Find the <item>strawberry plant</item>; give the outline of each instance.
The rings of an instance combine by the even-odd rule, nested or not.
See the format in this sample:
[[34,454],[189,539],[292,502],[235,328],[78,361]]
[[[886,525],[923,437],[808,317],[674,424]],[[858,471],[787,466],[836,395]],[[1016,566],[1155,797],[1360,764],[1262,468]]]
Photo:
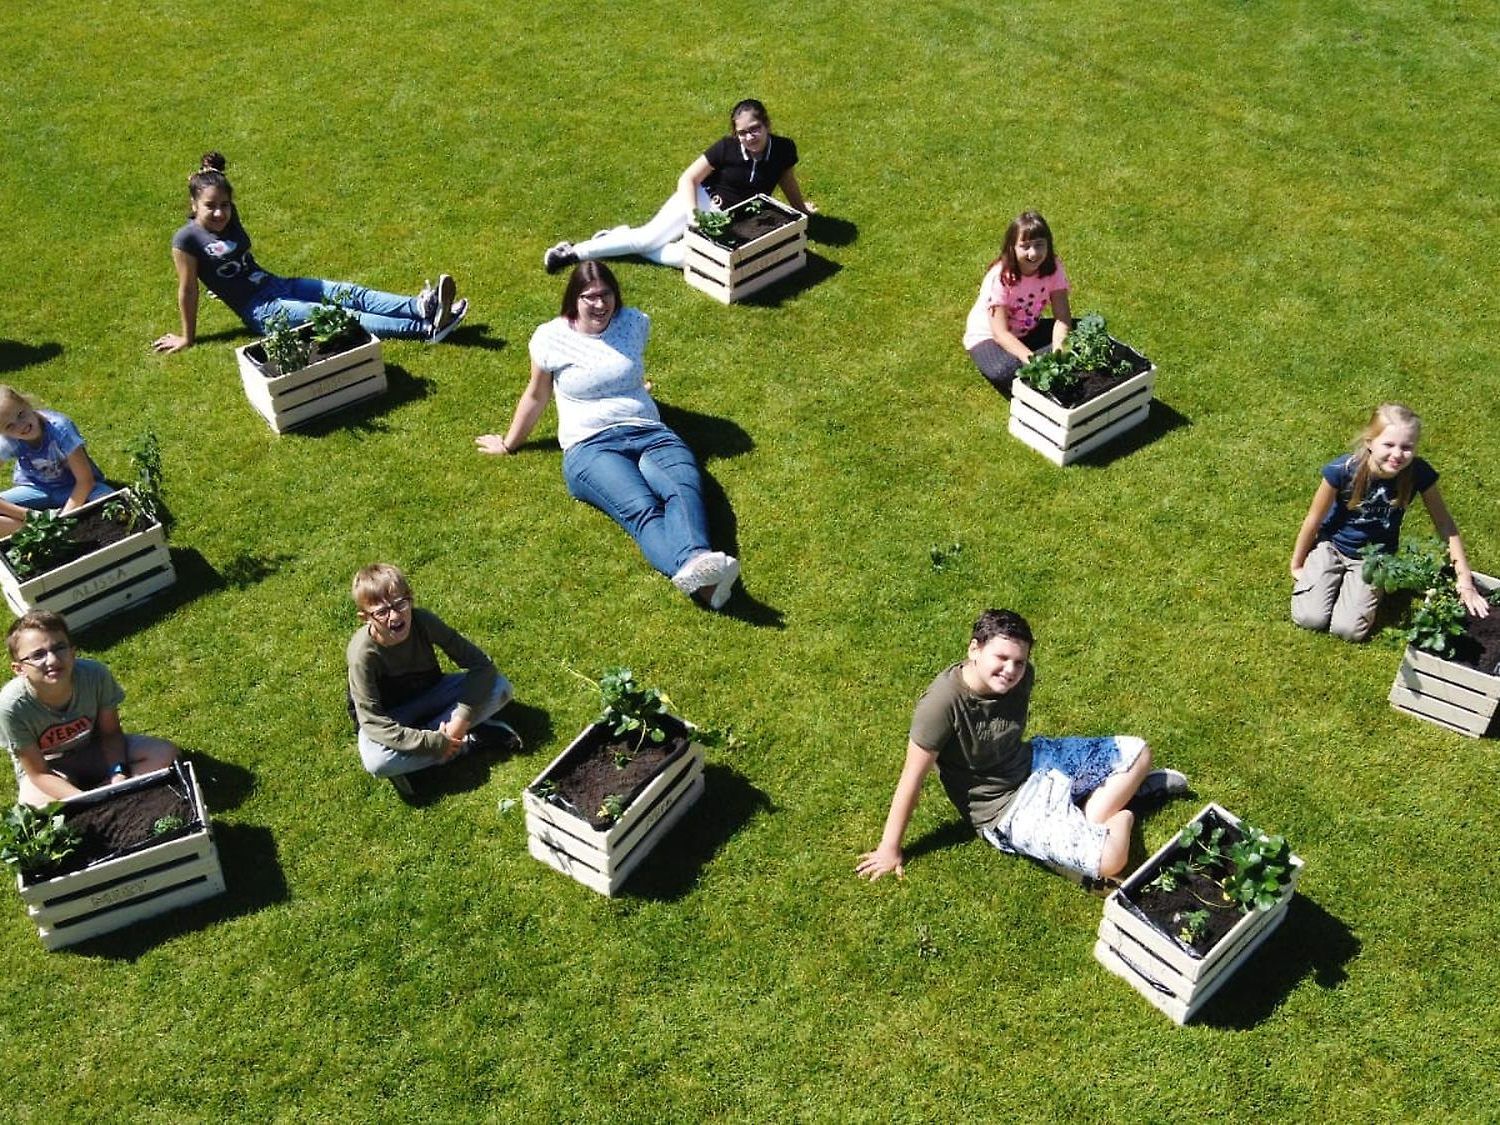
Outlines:
[[1456,654],[1455,639],[1465,634],[1468,614],[1457,592],[1456,577],[1446,546],[1436,540],[1401,543],[1397,551],[1385,551],[1372,544],[1362,550],[1364,581],[1383,592],[1410,592],[1424,595],[1411,611],[1405,638],[1413,647],[1449,660]]
[[1088,373],[1097,371],[1112,374],[1126,374],[1131,370],[1128,361],[1114,359],[1114,345],[1108,335],[1104,316],[1091,312],[1079,317],[1060,348],[1034,354],[1017,372],[1017,376],[1040,393],[1054,395],[1075,385]]
[[11,535],[5,553],[17,577],[26,579],[50,570],[66,557],[72,543],[71,535],[72,519],[49,512],[37,512],[29,517],[24,525]]
[[701,232],[710,238],[716,238],[724,233],[728,228],[731,222],[730,216],[726,213],[721,211],[694,210],[694,224]]
[[17,803],[0,820],[0,859],[15,868],[28,879],[34,880],[45,876],[76,850],[81,842],[80,833],[65,822],[61,802],[53,802],[41,808]]
[[283,311],[277,311],[265,322],[270,330],[262,343],[268,361],[283,375],[300,370],[308,364],[311,353],[311,341],[307,335],[291,324],[289,316]]
[[[1274,905],[1292,879],[1291,849],[1284,837],[1272,835],[1243,822],[1233,835],[1221,824],[1205,832],[1204,821],[1194,820],[1181,831],[1177,842],[1185,853],[1173,863],[1163,868],[1150,885],[1169,892],[1185,886],[1206,909],[1221,911],[1237,908],[1243,914],[1257,908],[1267,909]],[[1218,888],[1212,898],[1206,898],[1193,888],[1194,876]],[[1207,919],[1206,915],[1192,926],[1200,934]]]
[[326,352],[338,349],[337,345],[356,335],[360,327],[357,318],[338,302],[346,299],[346,291],[341,289],[336,291],[311,311],[309,318],[313,341]]

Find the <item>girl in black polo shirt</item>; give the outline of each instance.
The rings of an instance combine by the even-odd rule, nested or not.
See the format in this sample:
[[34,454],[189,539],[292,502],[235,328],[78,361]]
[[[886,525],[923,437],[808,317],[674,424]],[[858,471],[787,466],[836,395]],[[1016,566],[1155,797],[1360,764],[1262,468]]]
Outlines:
[[731,110],[732,134],[721,138],[690,164],[679,177],[676,191],[649,222],[639,227],[620,226],[599,232],[592,238],[578,244],[562,241],[544,252],[544,268],[551,274],[578,262],[636,254],[655,262],[680,269],[685,256],[681,240],[695,210],[724,210],[757,194],[769,194],[779,186],[791,206],[809,215],[818,210],[812,202],[803,198],[794,170],[798,157],[795,143],[789,138],[772,134],[768,112],[760,101],[746,98]]

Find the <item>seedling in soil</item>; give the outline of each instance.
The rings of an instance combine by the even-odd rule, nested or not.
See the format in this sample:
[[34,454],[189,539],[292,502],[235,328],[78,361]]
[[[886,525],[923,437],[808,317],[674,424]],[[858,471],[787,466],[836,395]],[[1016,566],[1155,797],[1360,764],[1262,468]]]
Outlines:
[[600,806],[594,816],[599,819],[606,819],[611,822],[617,821],[623,814],[625,807],[624,798],[618,794],[609,794],[602,799]]
[[731,222],[730,216],[722,211],[694,210],[694,223],[701,232],[711,238],[716,238],[724,233],[728,228]]
[[61,802],[53,802],[41,808],[16,803],[0,820],[0,860],[12,866],[29,879],[45,876],[76,850],[82,841],[80,833],[64,821]]
[[1220,825],[1205,834],[1203,821],[1193,821],[1179,833],[1178,844],[1186,850],[1186,855],[1161,871],[1151,885],[1168,892],[1187,885],[1195,874],[1219,887],[1217,901],[1204,898],[1193,890],[1193,896],[1206,907],[1213,910],[1237,909],[1242,913],[1273,906],[1291,880],[1292,870],[1290,846],[1283,837],[1271,835],[1248,824],[1241,823],[1236,840],[1225,846],[1226,829]]
[[1176,912],[1173,917],[1173,922],[1179,925],[1178,937],[1184,943],[1190,945],[1202,939],[1206,931],[1210,913],[1204,908],[1196,911]]
[[173,815],[167,815],[157,819],[152,826],[152,836],[160,836],[175,831],[184,827],[186,822],[179,816]]
[[532,792],[539,798],[546,799],[555,796],[557,792],[557,787],[554,781],[550,779],[543,779],[536,782],[531,788]]
[[670,699],[658,689],[637,684],[632,669],[618,667],[607,670],[597,682],[575,671],[574,675],[595,687],[600,693],[602,711],[595,721],[608,726],[614,736],[621,737],[637,732],[634,746],[616,754],[615,765],[622,770],[647,743],[659,744],[665,741],[666,735],[660,724],[661,718],[669,714]]
[[1108,335],[1104,316],[1091,312],[1079,317],[1060,348],[1035,354],[1017,371],[1017,376],[1040,393],[1056,393],[1070,388],[1089,372],[1100,371],[1115,374],[1127,374],[1131,367],[1126,360],[1112,360],[1114,346]]
[[1362,551],[1364,581],[1384,592],[1410,592],[1424,595],[1410,612],[1406,641],[1416,648],[1446,659],[1456,655],[1454,639],[1466,633],[1467,612],[1458,594],[1455,573],[1445,545],[1435,539],[1404,543],[1395,552],[1383,551],[1371,544]]

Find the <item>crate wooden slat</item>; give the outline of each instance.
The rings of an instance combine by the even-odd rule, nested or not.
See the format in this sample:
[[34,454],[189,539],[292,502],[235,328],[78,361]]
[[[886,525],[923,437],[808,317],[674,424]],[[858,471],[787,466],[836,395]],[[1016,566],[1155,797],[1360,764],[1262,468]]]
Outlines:
[[[1195,957],[1123,904],[1122,896],[1135,894],[1155,877],[1176,845],[1175,837],[1156,852],[1136,873],[1106,899],[1095,948],[1095,958],[1178,1024],[1186,1022],[1243,965],[1250,955],[1283,921],[1304,865],[1301,859],[1292,855],[1290,884],[1272,908],[1249,911],[1203,958]],[[1210,803],[1192,819],[1199,820],[1212,812],[1224,822],[1238,827],[1240,820],[1219,805]]]
[[[19,893],[46,949],[62,948],[225,891],[225,884],[201,791],[190,761],[180,763],[189,782],[193,802],[204,825],[197,830],[129,854],[94,864],[83,870],[28,885],[17,880]],[[97,789],[71,799],[69,805],[97,803],[147,785],[172,771],[162,770],[103,789]]]
[[[62,613],[72,629],[79,629],[141,601],[172,585],[176,578],[162,525],[155,524],[45,573],[25,579],[18,577],[9,561],[0,550],[0,585],[10,608],[18,615],[34,609]],[[122,489],[111,495],[81,506],[75,512],[86,514],[120,498],[132,506],[135,501],[129,489]]]
[[[641,790],[612,825],[603,830],[595,829],[586,820],[538,797],[529,786],[523,793],[529,852],[536,858],[602,894],[613,896],[661,839],[702,795],[705,760],[702,746],[693,741],[686,752],[670,762]],[[596,727],[587,728],[542,771],[532,785],[546,778]]]
[[779,212],[791,219],[786,225],[732,249],[721,246],[693,227],[685,235],[684,277],[688,284],[726,304],[739,300],[804,267],[806,263],[807,216],[765,195],[758,195],[749,200],[730,208],[726,213],[732,216],[749,203],[759,201],[763,207]]
[[[1407,645],[1388,696],[1389,702],[1399,710],[1475,738],[1484,737],[1500,707],[1500,677],[1441,658]],[[1475,572],[1474,577],[1476,588],[1487,597],[1500,585],[1500,579]]]
[[262,348],[263,341],[235,349],[245,395],[252,407],[265,418],[275,432],[280,433],[361,401],[383,394],[388,387],[380,339],[368,332],[368,339],[365,343],[327,358],[317,359],[298,371],[283,375],[268,376],[260,364],[248,354],[252,348]]
[[[1154,392],[1156,367],[1152,365],[1115,387],[1075,407],[1062,407],[1018,378],[1013,384],[1008,430],[1011,434],[1059,466],[1069,464],[1146,420]],[[1148,363],[1144,356],[1121,344],[1135,363]]]

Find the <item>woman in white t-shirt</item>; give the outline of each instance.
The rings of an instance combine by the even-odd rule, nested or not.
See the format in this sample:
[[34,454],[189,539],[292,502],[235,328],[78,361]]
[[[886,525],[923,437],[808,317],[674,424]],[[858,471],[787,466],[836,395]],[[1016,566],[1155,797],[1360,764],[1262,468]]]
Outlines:
[[602,510],[631,535],[650,564],[687,595],[717,610],[725,605],[740,571],[737,559],[710,548],[700,469],[690,449],[662,421],[645,383],[643,357],[651,323],[638,309],[622,307],[619,285],[607,266],[591,260],[575,266],[564,293],[560,315],[539,327],[530,339],[531,377],[505,434],[488,434],[475,438],[481,452],[505,456],[514,453],[531,433],[550,399],[556,400],[564,477],[570,494]]
[[[1036,352],[1060,347],[1072,326],[1067,275],[1055,251],[1051,231],[1044,217],[1036,211],[1025,211],[1008,225],[999,257],[988,268],[975,303],[967,319],[963,343],[982,374],[1008,399],[1017,370]],[[1050,304],[1052,317],[1042,317],[1042,310]]]

